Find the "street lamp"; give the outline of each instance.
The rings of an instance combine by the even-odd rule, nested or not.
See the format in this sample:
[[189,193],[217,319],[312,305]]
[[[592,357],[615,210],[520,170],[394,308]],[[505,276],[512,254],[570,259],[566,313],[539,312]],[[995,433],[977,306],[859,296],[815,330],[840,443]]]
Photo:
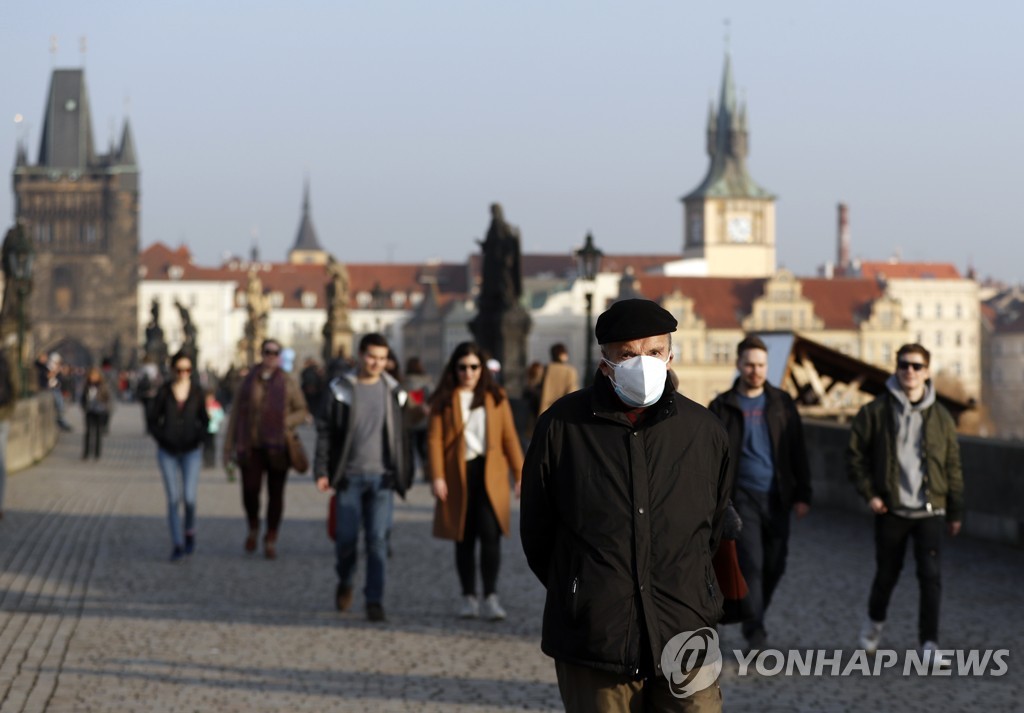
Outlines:
[[382,288],[379,281],[376,281],[371,291],[371,305],[373,309],[377,311],[376,318],[376,331],[380,334],[382,321],[380,314],[380,310],[384,309],[385,301],[388,295],[387,291]]
[[4,241],[2,259],[5,278],[12,283],[18,298],[18,369],[20,384],[20,396],[25,396],[28,390],[24,358],[25,316],[25,302],[31,287],[34,254],[32,242],[19,222],[8,233]]
[[586,304],[585,347],[585,373],[584,377],[586,385],[592,383],[594,370],[591,343],[594,281],[599,271],[603,252],[594,245],[592,234],[588,232],[583,247],[577,250],[575,254],[579,279],[586,280],[589,284],[589,288],[585,293]]

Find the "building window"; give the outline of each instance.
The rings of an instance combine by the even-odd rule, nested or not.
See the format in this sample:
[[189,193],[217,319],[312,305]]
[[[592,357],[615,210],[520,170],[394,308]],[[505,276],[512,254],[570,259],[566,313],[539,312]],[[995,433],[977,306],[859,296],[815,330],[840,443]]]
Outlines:
[[936,307],[936,313],[935,315],[937,319],[941,319],[942,317],[942,304],[937,302]]
[[955,334],[954,340],[955,346],[959,347],[962,346],[963,339],[962,338],[962,334],[959,330]]
[[66,266],[55,267],[52,274],[52,302],[54,311],[60,315],[67,315],[73,310],[75,301],[74,279],[72,269]]
[[284,301],[284,296],[281,292],[275,291],[270,294],[271,304],[272,307],[279,308],[283,305]]
[[315,293],[306,291],[301,294],[301,302],[303,307],[309,309],[315,308],[317,303],[317,297]]
[[924,309],[923,304],[919,302],[916,305],[916,318],[923,318],[924,314]]
[[935,347],[943,347],[943,333],[937,330],[935,338]]
[[958,302],[955,307],[956,318],[958,318],[958,319],[963,317],[963,309],[962,304]]

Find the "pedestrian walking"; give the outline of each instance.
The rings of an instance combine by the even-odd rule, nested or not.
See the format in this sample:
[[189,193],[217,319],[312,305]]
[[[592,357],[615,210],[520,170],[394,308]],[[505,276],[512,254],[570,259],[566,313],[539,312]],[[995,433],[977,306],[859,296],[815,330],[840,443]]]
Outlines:
[[768,351],[764,341],[756,336],[749,336],[738,343],[736,364],[739,374],[731,388],[714,399],[708,408],[721,420],[729,438],[733,487],[732,501],[742,523],[737,540],[739,566],[749,589],[749,616],[741,625],[749,650],[760,650],[766,647],[765,613],[785,570],[792,512],[800,519],[809,512],[812,490],[802,423],[791,396],[767,382]]
[[325,493],[334,491],[337,528],[335,539],[335,568],[338,578],[334,604],[339,611],[347,611],[352,604],[360,527],[364,528],[367,558],[365,586],[363,592],[367,618],[376,623],[386,619],[383,603],[387,558],[387,536],[390,525],[394,490],[403,496],[412,481],[412,461],[404,418],[407,394],[385,370],[388,356],[388,341],[380,334],[372,333],[363,337],[359,346],[358,372],[339,375],[331,381],[326,406],[317,419],[317,436],[313,472],[318,490]]
[[[151,402],[147,418],[148,431],[157,442],[157,460],[161,473],[167,499],[168,520],[172,544],[170,560],[174,562],[194,552],[196,541],[196,507],[203,443],[208,430],[209,418],[202,390],[193,376],[193,363],[188,353],[180,351],[170,359],[172,378],[160,386]],[[184,504],[184,525],[180,515]]]
[[675,391],[667,374],[672,357],[671,338],[678,321],[656,303],[636,298],[614,302],[597,320],[595,332],[603,357],[593,385],[563,397],[541,415],[526,455],[522,484],[521,539],[529,566],[547,590],[541,649],[554,659],[559,688],[566,711],[686,710],[721,711],[722,699],[717,682],[700,678],[705,687],[678,699],[674,689],[687,677],[676,657],[677,670],[662,668],[663,653],[670,641],[681,634],[710,633],[723,614],[723,598],[715,578],[712,559],[719,542],[731,487],[728,442],[724,429],[712,413]]
[[216,439],[225,416],[223,405],[216,399],[216,390],[209,386],[205,391],[205,407],[208,418],[208,426],[203,441],[203,467],[212,468],[216,466]]
[[558,399],[579,389],[579,379],[577,369],[569,363],[569,353],[565,345],[561,343],[556,343],[550,347],[551,361],[545,368],[541,383],[538,410],[538,415],[544,412]]
[[267,483],[268,500],[266,516],[266,529],[263,540],[265,558],[276,559],[278,534],[283,514],[285,485],[290,464],[287,445],[289,432],[309,417],[299,385],[280,367],[282,345],[274,339],[266,339],[261,346],[262,360],[248,372],[235,395],[223,444],[223,460],[226,469],[231,472],[231,462],[236,463],[241,473],[242,493],[248,529],[243,549],[250,553],[256,550],[260,532],[260,501],[264,479]]
[[93,367],[88,372],[86,382],[83,387],[80,402],[84,412],[86,425],[84,438],[82,459],[85,460],[91,456],[98,460],[101,455],[101,445],[105,423],[109,414],[111,398],[110,391],[100,369]]
[[[459,617],[504,620],[507,614],[500,603],[496,588],[501,559],[500,538],[510,532],[510,482],[514,482],[515,497],[519,498],[523,456],[507,395],[494,381],[485,366],[486,358],[477,343],[463,341],[452,353],[432,401],[427,440],[433,494],[436,498],[433,531],[434,537],[455,541],[455,562],[462,590]],[[482,602],[478,595],[476,576],[477,565],[476,546],[480,544],[479,564],[482,582]]]
[[885,392],[861,408],[853,421],[847,453],[848,476],[875,515],[874,527],[876,571],[869,596],[868,617],[861,629],[860,646],[870,654],[878,650],[892,592],[898,581],[908,542],[912,539],[920,593],[918,636],[923,654],[930,659],[938,649],[941,582],[940,555],[944,528],[952,536],[959,534],[964,510],[964,488],[955,422],[950,413],[938,401],[930,376],[930,353],[922,344],[905,344],[898,350],[896,373],[887,379]]
[[409,404],[407,408],[407,422],[409,427],[413,450],[417,458],[423,473],[424,480],[430,481],[427,465],[427,450],[426,446],[428,418],[430,411],[430,401],[432,397],[434,388],[434,380],[425,370],[419,357],[413,356],[407,359],[404,387],[409,396]]

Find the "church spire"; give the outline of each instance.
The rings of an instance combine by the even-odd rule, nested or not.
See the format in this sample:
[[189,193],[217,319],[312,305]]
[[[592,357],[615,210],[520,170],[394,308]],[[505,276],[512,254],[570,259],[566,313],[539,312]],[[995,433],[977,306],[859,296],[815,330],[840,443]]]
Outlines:
[[707,133],[707,150],[711,160],[708,172],[701,184],[683,199],[708,197],[768,199],[772,197],[767,191],[756,184],[747,172],[746,161],[748,150],[748,136],[746,104],[738,102],[733,76],[730,54],[726,51],[718,104],[709,109]]
[[326,264],[328,256],[320,244],[311,218],[310,197],[310,186],[308,176],[304,182],[302,213],[299,227],[294,244],[289,254],[289,261],[293,263],[303,263]]

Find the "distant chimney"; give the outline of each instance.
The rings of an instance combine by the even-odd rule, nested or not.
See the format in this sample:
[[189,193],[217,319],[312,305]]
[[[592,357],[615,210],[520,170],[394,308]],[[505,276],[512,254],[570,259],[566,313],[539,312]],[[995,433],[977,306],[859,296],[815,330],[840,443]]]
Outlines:
[[850,265],[850,240],[849,227],[848,206],[844,203],[838,203],[838,241],[836,273],[840,275],[845,275],[849,273]]

